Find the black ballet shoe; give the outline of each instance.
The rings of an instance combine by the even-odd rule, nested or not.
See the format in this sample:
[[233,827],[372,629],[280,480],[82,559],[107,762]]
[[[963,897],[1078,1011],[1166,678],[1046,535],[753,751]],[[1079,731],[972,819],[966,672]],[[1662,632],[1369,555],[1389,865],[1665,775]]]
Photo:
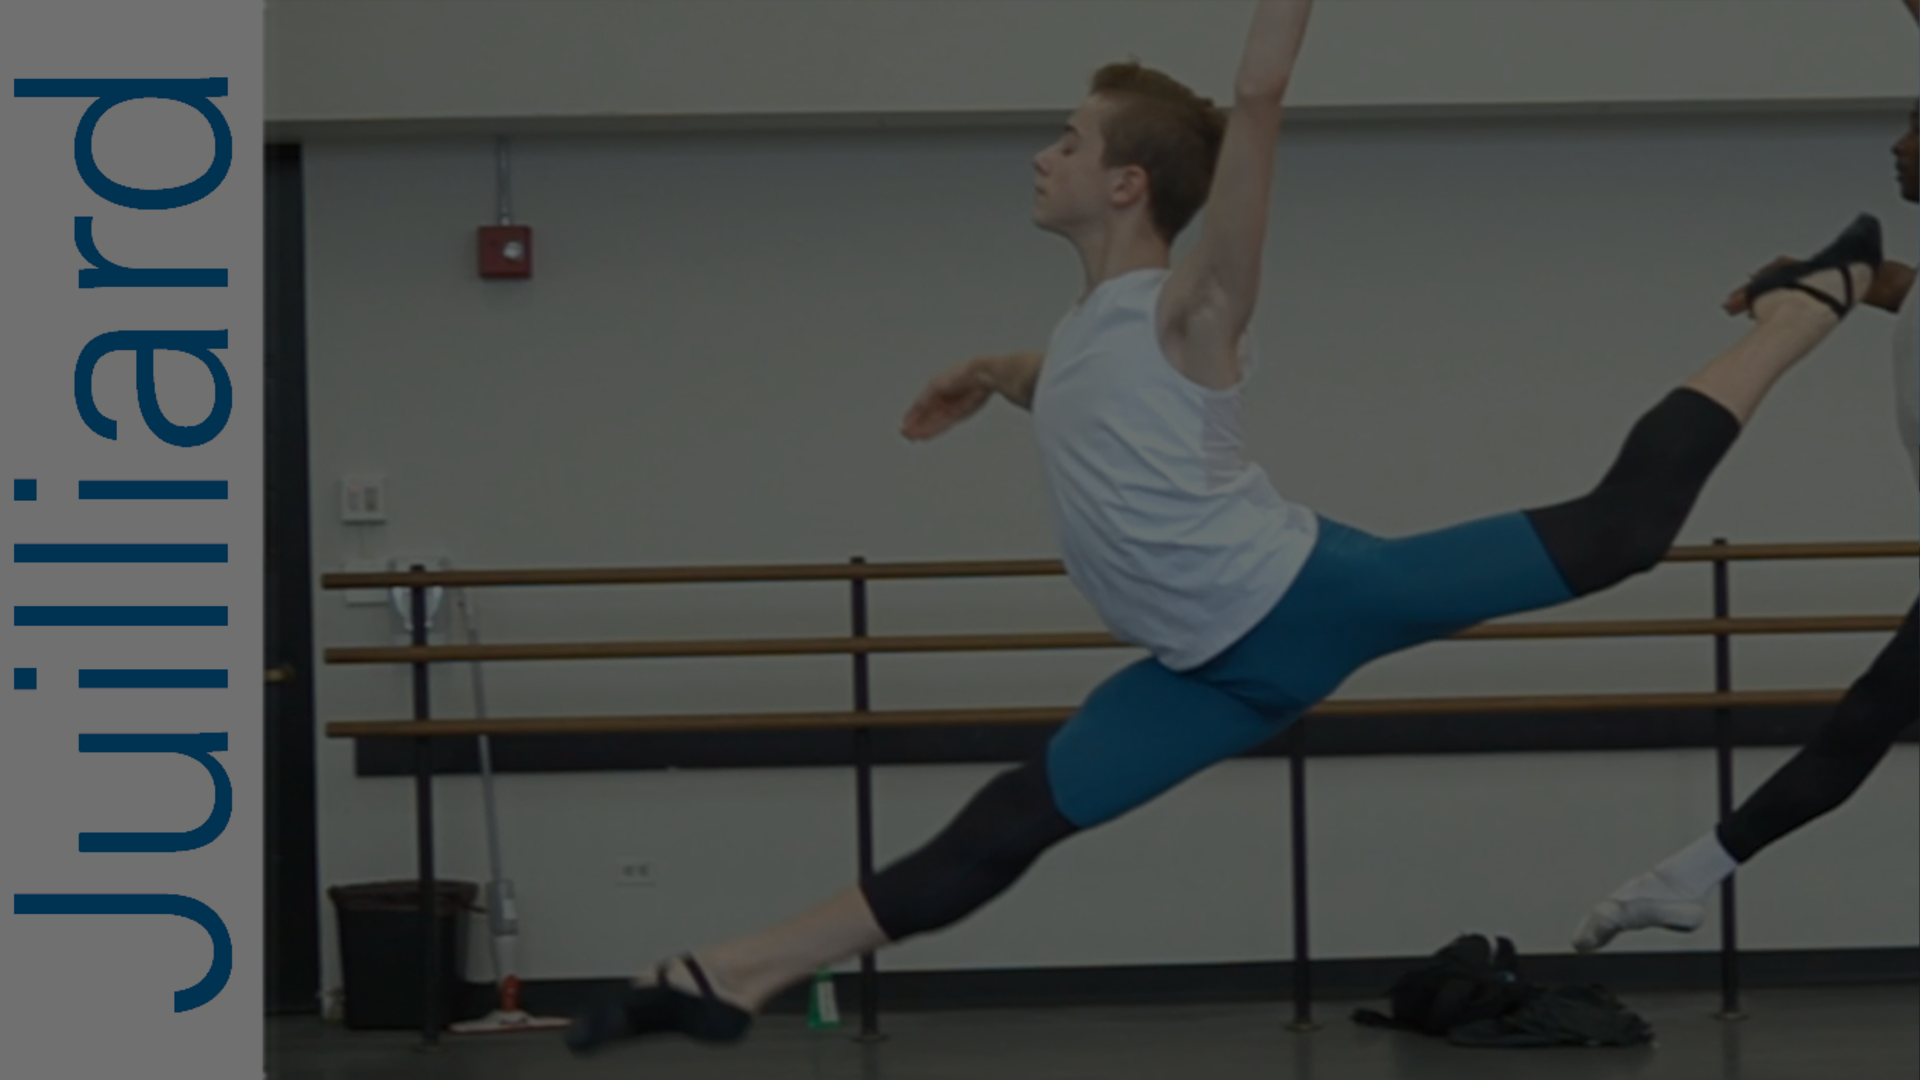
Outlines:
[[[1857,302],[1850,267],[1865,264],[1878,271],[1883,259],[1881,229],[1878,219],[1872,215],[1862,213],[1823,250],[1806,260],[1787,264],[1758,274],[1744,290],[1749,312],[1758,297],[1783,288],[1795,289],[1816,298],[1833,310],[1843,320]],[[1800,280],[1814,273],[1831,269],[1840,270],[1845,294],[1844,302],[1805,284]]]
[[746,1036],[753,1019],[750,1013],[718,998],[701,966],[689,955],[680,959],[699,985],[699,997],[674,988],[668,982],[668,968],[663,963],[657,971],[655,986],[629,987],[576,1015],[566,1035],[567,1046],[576,1054],[585,1054],[615,1040],[667,1033],[680,1034],[701,1042],[725,1044],[738,1042]]

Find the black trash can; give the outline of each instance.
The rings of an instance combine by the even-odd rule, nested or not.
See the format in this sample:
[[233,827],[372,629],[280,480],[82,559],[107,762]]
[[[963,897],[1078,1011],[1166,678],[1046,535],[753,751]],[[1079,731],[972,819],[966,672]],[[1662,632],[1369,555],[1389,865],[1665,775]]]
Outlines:
[[[420,924],[420,881],[379,882],[331,887],[328,892],[336,913],[342,969],[345,1026],[353,1030],[421,1029],[423,1020],[425,959]],[[469,882],[435,881],[435,930],[439,945],[439,987],[437,1027],[444,1028],[464,1012],[465,971],[469,934],[469,913],[474,909],[479,886]]]

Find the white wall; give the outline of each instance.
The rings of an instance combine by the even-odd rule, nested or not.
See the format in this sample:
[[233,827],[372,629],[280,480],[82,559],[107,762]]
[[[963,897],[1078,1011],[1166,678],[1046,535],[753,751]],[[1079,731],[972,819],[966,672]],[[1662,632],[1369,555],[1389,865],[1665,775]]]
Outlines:
[[[297,129],[371,124],[716,122],[744,118],[784,120],[914,115],[922,120],[1057,110],[1083,93],[1087,76],[1100,64],[1133,53],[1225,101],[1252,7],[1251,3],[1179,0],[808,0],[271,0],[267,8],[270,121]],[[1915,61],[1907,16],[1893,0],[1741,0],[1737,5],[1696,0],[1322,0],[1290,99],[1298,111],[1569,107],[1833,102],[1911,96]]]
[[[515,215],[536,228],[536,278],[484,283],[473,274],[473,230],[494,208],[491,141],[313,142],[306,147],[316,568],[369,556],[444,554],[465,568],[1053,556],[1032,444],[1019,413],[996,407],[943,441],[912,447],[895,434],[899,413],[931,371],[978,351],[1037,346],[1079,287],[1072,253],[1025,222],[1028,160],[1045,130],[524,140],[515,145]],[[1295,132],[1283,149],[1259,334],[1268,359],[1250,405],[1251,448],[1292,496],[1363,527],[1399,533],[1569,496],[1594,482],[1638,413],[1742,330],[1716,309],[1724,292],[1772,255],[1815,247],[1861,208],[1882,214],[1897,255],[1912,258],[1913,208],[1898,202],[1884,148],[1905,124],[1899,109],[1848,118],[1328,126]],[[1710,757],[1679,752],[1316,761],[1311,778],[1316,949],[1326,957],[1422,953],[1468,925],[1509,933],[1528,951],[1558,951],[1590,900],[1708,825],[1712,811]],[[838,888],[852,872],[851,777],[843,770],[508,776],[500,784],[510,873],[519,882],[526,977],[602,977],[781,916]],[[956,932],[910,945],[884,963],[919,968],[1285,958],[1285,771],[1272,763],[1233,763],[1049,858],[1021,888]],[[1888,318],[1864,312],[1784,382],[1703,497],[1682,542],[1913,538],[1916,491],[1891,420]],[[1753,948],[1914,945],[1920,894],[1920,815],[1913,748],[1901,747],[1852,804],[1752,867],[1742,932]],[[845,597],[831,586],[479,591],[488,641],[841,632]],[[487,671],[493,715],[845,706],[843,661],[502,664]],[[1712,670],[1704,642],[1442,643],[1379,663],[1343,695],[1704,688]],[[1131,653],[879,660],[876,705],[1069,703]],[[348,744],[321,740],[322,881],[358,881],[412,873],[409,783],[354,778]],[[875,631],[1090,628],[1091,616],[1063,584],[878,586]],[[1913,564],[1739,568],[1740,613],[1898,612],[1916,592]],[[1735,678],[1744,686],[1842,686],[1881,644],[1869,636],[1741,641]],[[881,856],[917,845],[992,769],[884,769],[878,784]],[[1551,615],[1700,614],[1709,597],[1704,570],[1674,567]],[[406,715],[404,672],[325,668],[317,684],[323,721]],[[476,784],[455,778],[438,786],[444,873],[485,879]],[[361,469],[391,477],[392,523],[370,528],[337,524],[334,481]],[[389,618],[322,592],[315,608],[320,647],[384,641]],[[665,884],[642,894],[612,887],[611,861],[627,854],[655,859]],[[471,715],[466,670],[442,671],[439,715]],[[1742,753],[1741,785],[1754,786],[1784,752]],[[1710,948],[1710,938],[1646,937],[1637,949]]]

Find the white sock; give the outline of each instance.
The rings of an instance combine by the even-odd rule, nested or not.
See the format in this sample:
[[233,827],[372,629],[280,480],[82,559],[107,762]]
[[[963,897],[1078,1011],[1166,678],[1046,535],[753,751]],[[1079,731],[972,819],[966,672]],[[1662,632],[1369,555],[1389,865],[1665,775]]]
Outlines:
[[1711,831],[1648,872],[1631,879],[1594,907],[1575,934],[1575,950],[1588,953],[1603,947],[1621,932],[1658,927],[1683,932],[1695,930],[1705,918],[1705,896],[1735,871],[1738,865]]
[[1735,872],[1739,864],[1723,847],[1714,831],[1711,830],[1655,867],[1652,876],[1672,889],[1668,896],[1654,897],[1660,899],[1674,898],[1701,902],[1718,885]]

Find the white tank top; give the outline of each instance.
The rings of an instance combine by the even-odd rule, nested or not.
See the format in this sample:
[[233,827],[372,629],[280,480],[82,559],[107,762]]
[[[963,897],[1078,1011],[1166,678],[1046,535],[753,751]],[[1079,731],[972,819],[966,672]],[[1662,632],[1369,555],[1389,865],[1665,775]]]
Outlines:
[[1106,280],[1070,309],[1053,331],[1033,400],[1033,416],[1064,563],[1070,578],[1116,637],[1147,649],[1171,670],[1191,669],[1218,654],[1258,623],[1283,596],[1314,546],[1319,524],[1314,513],[1277,495],[1265,472],[1242,454],[1239,393],[1252,369],[1253,349],[1244,350],[1241,386],[1216,392],[1178,373],[1158,344],[1155,308],[1168,271],[1146,268]]
[[1910,289],[1898,314],[1893,345],[1893,365],[1897,424],[1903,444],[1909,454],[1916,480],[1920,482],[1920,305],[1915,295],[1920,289]]

